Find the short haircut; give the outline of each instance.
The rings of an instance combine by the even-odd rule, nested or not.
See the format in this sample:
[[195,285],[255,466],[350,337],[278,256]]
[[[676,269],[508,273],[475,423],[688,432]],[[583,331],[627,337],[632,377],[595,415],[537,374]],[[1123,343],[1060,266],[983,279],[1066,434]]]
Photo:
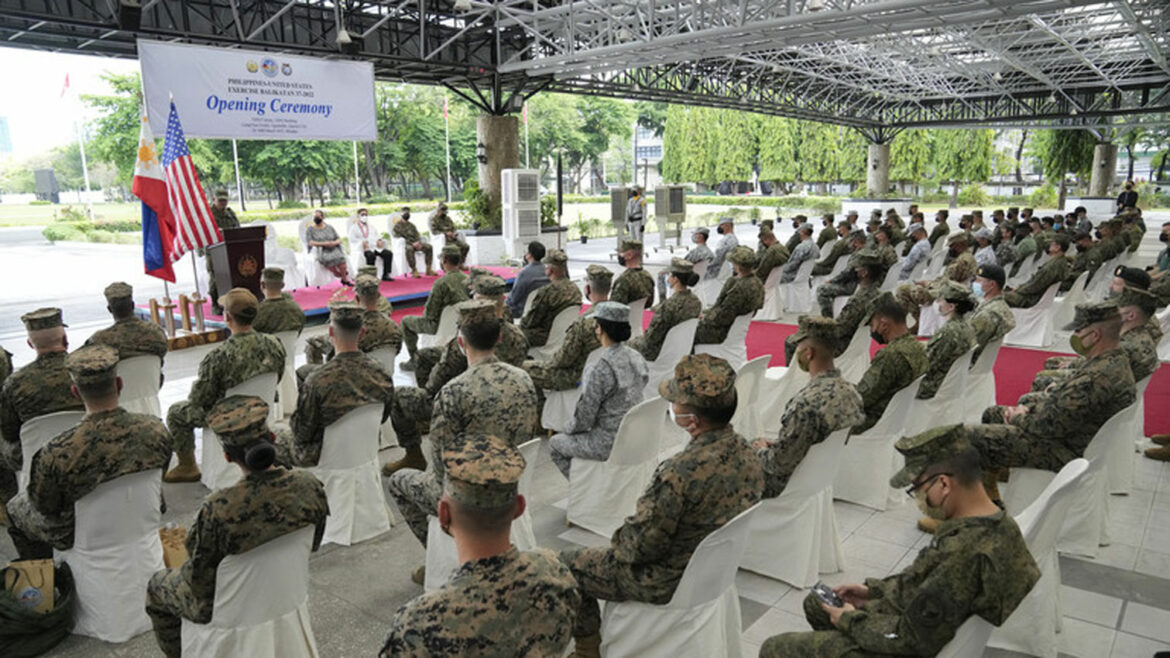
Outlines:
[[927,467],[919,477],[918,482],[923,482],[929,477],[935,474],[948,473],[963,487],[971,487],[981,483],[983,473],[981,455],[977,449],[970,446],[960,452],[940,462],[935,463]]
[[884,317],[899,323],[906,323],[906,309],[897,301],[893,298],[887,295],[876,300],[873,310],[873,317]]
[[130,298],[120,298],[109,301],[108,308],[111,314],[118,319],[131,316],[134,311],[134,301]]
[[1120,339],[1121,328],[1123,323],[1122,319],[1118,316],[1100,323],[1101,333],[1107,338],[1115,340]]
[[725,426],[730,423],[737,409],[738,402],[737,393],[733,390],[733,398],[729,405],[722,407],[704,407],[689,405],[684,405],[701,420],[705,421],[717,427]]
[[1052,241],[1059,246],[1063,252],[1067,252],[1070,245],[1070,241],[1067,235],[1061,234],[1056,236]]
[[527,247],[527,252],[538,262],[543,259],[546,254],[546,247],[539,241],[531,241]]
[[630,338],[632,331],[629,322],[618,322],[607,320],[600,318],[595,318],[596,322],[601,329],[610,339],[620,343],[624,342]]
[[444,263],[456,266],[460,265],[462,261],[461,255],[449,254],[444,254],[442,257]]
[[608,276],[603,276],[595,278],[587,278],[586,282],[592,292],[600,294],[604,294],[608,295],[612,287],[612,277]]
[[64,327],[58,326],[45,329],[32,330],[28,332],[28,340],[33,344],[34,348],[40,349],[52,347],[60,345],[65,336]]
[[459,524],[475,534],[482,534],[500,532],[510,527],[514,518],[515,502],[488,508],[475,506],[448,495],[447,499],[456,512]]
[[366,289],[365,293],[361,292],[355,293],[355,297],[364,304],[376,301],[381,295],[379,288],[373,288],[371,289]]
[[83,400],[98,400],[107,398],[117,394],[116,382],[117,378],[116,374],[111,371],[109,377],[97,381],[89,380],[83,383],[76,383],[74,384]]
[[481,351],[487,351],[493,349],[499,340],[501,329],[500,319],[494,318],[490,320],[478,320],[464,324],[460,328],[460,334],[471,348]]
[[336,336],[344,340],[356,340],[359,336],[362,328],[361,324],[353,328],[347,327],[336,321],[331,321],[331,326]]

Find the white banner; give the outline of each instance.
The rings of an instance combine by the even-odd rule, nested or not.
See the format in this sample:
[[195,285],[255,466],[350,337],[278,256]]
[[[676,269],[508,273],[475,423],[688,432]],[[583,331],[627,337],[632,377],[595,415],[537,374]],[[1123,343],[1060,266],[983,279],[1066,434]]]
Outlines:
[[371,62],[320,59],[265,52],[138,40],[138,50],[145,96],[152,130],[159,136],[165,135],[172,94],[186,137],[291,140],[376,140],[377,130],[374,107],[373,67]]

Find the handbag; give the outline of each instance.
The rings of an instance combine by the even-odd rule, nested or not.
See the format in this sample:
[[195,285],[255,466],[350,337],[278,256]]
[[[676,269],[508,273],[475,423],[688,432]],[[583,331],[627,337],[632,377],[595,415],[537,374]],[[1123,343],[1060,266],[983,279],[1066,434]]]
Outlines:
[[[73,579],[69,566],[63,563],[57,567],[53,577],[55,591],[53,598],[55,605],[44,613],[37,612],[24,604],[6,589],[0,589],[0,656],[7,658],[29,658],[46,653],[69,635],[74,623],[75,593]],[[15,569],[10,566],[0,570],[0,576],[5,584],[16,581]],[[52,560],[43,560],[51,564]]]
[[54,563],[52,559],[40,559],[9,562],[4,572],[4,589],[24,605],[35,612],[44,613],[52,609],[54,601]]

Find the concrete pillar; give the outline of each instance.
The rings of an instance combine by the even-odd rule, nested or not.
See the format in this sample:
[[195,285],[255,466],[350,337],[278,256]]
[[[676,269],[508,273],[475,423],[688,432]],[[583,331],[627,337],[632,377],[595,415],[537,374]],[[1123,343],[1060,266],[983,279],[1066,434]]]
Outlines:
[[889,186],[890,156],[890,144],[870,144],[868,148],[868,155],[866,171],[867,175],[867,196],[874,197],[883,197],[888,194]]
[[498,212],[501,201],[501,169],[520,167],[518,130],[519,124],[517,117],[508,115],[502,116],[484,114],[477,117],[477,156],[481,153],[486,154],[486,162],[480,160],[478,166],[478,179],[481,189],[486,192],[494,212]]
[[1112,191],[1113,178],[1117,162],[1118,146],[1112,143],[1105,142],[1096,144],[1094,149],[1093,160],[1088,196],[1093,197],[1109,197]]

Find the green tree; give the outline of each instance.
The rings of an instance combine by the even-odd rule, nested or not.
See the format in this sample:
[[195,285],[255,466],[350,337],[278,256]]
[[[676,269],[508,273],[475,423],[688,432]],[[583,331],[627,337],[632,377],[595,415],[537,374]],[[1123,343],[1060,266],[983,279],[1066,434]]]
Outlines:
[[796,132],[799,126],[799,121],[782,117],[768,116],[761,118],[759,130],[759,153],[760,179],[770,181],[778,186],[786,193],[792,190],[792,185],[798,180],[799,166],[796,146],[798,138]]
[[88,130],[89,137],[87,154],[94,162],[108,162],[116,168],[119,183],[129,186],[137,160],[137,147],[141,131],[140,116],[141,83],[139,73],[121,74],[106,72],[101,76],[111,88],[112,93],[107,95],[82,95],[82,102],[99,113],[91,123]]
[[715,115],[719,138],[714,145],[713,182],[751,180],[758,156],[758,131],[760,123],[758,115],[736,110],[716,110]]
[[903,185],[908,184],[915,185],[927,177],[932,158],[932,135],[931,131],[920,129],[905,130],[896,136],[891,143],[890,154],[891,159],[890,174],[890,179]]
[[934,160],[938,177],[952,184],[950,207],[957,207],[958,190],[961,183],[981,183],[990,179],[994,134],[993,130],[979,129],[949,129],[937,131],[934,136]]
[[652,132],[657,137],[661,138],[664,134],[669,105],[663,102],[643,101],[637,101],[634,105],[637,124],[641,127]]
[[1058,207],[1063,207],[1067,189],[1066,176],[1071,173],[1079,177],[1087,176],[1091,172],[1094,148],[1097,142],[1095,137],[1086,130],[1044,130],[1037,132],[1032,142],[1033,153],[1041,163],[1046,181],[1057,184],[1059,189]]

